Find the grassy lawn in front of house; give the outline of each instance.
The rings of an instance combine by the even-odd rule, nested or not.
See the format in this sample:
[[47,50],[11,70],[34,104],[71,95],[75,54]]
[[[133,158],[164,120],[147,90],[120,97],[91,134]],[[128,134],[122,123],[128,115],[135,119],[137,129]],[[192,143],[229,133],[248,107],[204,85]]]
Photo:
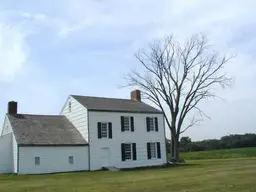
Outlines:
[[187,165],[164,168],[149,169],[143,170],[121,171],[116,172],[106,171],[86,172],[68,173],[41,175],[0,175],[0,192],[84,192],[148,192],[168,192],[172,191],[193,192],[203,191],[212,192],[230,192],[243,192],[255,191],[256,187],[256,158],[236,158],[232,159],[204,160],[191,160],[186,162]]
[[256,147],[252,147],[248,148],[238,148],[230,149],[212,150],[205,151],[191,152],[184,152],[180,153],[181,158],[187,160],[207,159],[220,159],[235,158],[254,157],[256,157]]

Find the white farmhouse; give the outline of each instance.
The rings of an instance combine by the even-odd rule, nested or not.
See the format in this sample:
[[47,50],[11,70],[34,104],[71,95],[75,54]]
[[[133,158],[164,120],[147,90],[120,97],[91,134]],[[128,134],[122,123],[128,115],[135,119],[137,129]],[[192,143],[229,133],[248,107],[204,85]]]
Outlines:
[[139,89],[131,92],[131,99],[122,99],[82,96],[70,95],[68,98],[59,115],[41,115],[21,114],[17,113],[17,102],[12,101],[8,103],[8,113],[6,114],[2,131],[0,135],[0,173],[35,174],[75,171],[99,170],[105,167],[128,168],[159,165],[167,163],[165,139],[164,117],[162,112],[142,102]]

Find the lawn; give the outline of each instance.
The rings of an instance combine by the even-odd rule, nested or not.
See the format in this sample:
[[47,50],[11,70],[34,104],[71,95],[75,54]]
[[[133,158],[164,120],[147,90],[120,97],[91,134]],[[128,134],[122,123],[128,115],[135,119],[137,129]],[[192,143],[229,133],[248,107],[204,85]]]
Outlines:
[[186,160],[206,159],[218,159],[235,158],[252,157],[256,157],[256,147],[252,147],[250,148],[243,148],[231,149],[213,150],[206,151],[192,152],[185,152],[181,153],[181,158],[185,159]]
[[237,158],[233,159],[205,160],[187,161],[187,166],[182,166],[144,170],[123,171],[115,172],[108,171],[88,172],[73,173],[42,175],[19,175],[0,175],[0,192],[15,192],[20,191],[25,192],[48,192],[52,191],[65,192],[83,192],[87,191],[102,192],[122,192],[126,191],[133,192],[172,192],[176,191],[189,192],[197,192],[201,191],[214,192],[228,191],[237,192],[245,192],[255,191],[256,187],[256,158]]

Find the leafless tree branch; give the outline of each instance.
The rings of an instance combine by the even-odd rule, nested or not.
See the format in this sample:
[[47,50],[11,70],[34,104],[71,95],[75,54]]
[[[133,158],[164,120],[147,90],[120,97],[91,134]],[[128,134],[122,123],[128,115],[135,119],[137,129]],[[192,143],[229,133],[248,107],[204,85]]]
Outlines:
[[135,86],[141,89],[145,97],[159,107],[163,111],[165,119],[173,137],[178,140],[181,133],[183,133],[188,129],[201,121],[203,118],[197,119],[194,117],[189,125],[184,128],[183,125],[184,121],[189,113],[199,112],[200,116],[210,118],[199,107],[199,103],[208,98],[216,98],[217,96],[213,89],[219,87],[224,88],[230,86],[232,81],[223,70],[224,66],[229,62],[232,57],[220,56],[220,54],[212,50],[205,36],[201,35],[193,35],[183,46],[181,43],[174,41],[173,36],[169,36],[163,42],[159,41],[149,46],[149,51],[139,50],[135,56],[141,65],[139,72],[133,69],[126,77],[129,86]]

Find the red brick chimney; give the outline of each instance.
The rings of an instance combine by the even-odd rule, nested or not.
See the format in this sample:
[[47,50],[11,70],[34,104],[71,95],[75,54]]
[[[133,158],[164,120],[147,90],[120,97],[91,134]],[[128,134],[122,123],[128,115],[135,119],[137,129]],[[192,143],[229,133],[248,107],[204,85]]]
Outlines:
[[12,115],[17,114],[18,103],[14,101],[10,101],[9,103],[8,101],[8,114],[14,114]]
[[136,101],[141,102],[141,94],[140,90],[137,89],[131,92],[131,100],[132,100]]

